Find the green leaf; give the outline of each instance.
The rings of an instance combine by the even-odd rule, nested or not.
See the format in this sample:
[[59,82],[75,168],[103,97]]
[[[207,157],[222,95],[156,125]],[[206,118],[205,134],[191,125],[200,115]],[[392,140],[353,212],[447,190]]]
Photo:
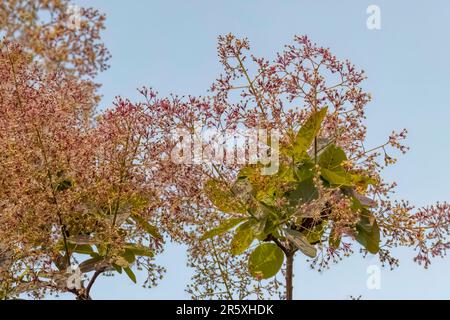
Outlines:
[[261,175],[260,174],[261,165],[257,164],[252,164],[254,165],[248,165],[239,170],[238,175],[238,179],[243,179],[247,178],[250,182],[251,181],[255,178],[256,178]]
[[344,151],[340,148],[334,145],[330,145],[320,154],[318,163],[321,169],[320,169],[322,178],[329,182],[333,186],[353,186],[354,179],[352,175],[344,170],[341,164],[348,159],[347,158]]
[[127,262],[131,264],[132,263],[136,260],[134,250],[126,249],[125,250],[121,255]]
[[214,205],[218,209],[223,212],[228,213],[246,213],[246,208],[242,204],[237,201],[235,196],[227,185],[219,180],[211,179],[205,184],[204,191],[209,199]]
[[154,253],[149,248],[145,247],[135,244],[128,244],[125,246],[126,250],[132,251],[130,252],[136,256],[140,256],[153,257],[154,255]]
[[122,267],[118,265],[113,263],[112,266],[115,270],[116,271],[120,274],[122,274],[123,269]]
[[353,183],[360,189],[364,190],[365,191],[369,185],[377,185],[377,181],[374,179],[360,174],[356,174],[355,173],[351,174]]
[[97,244],[95,245],[100,256],[101,255],[105,255],[107,251],[108,248],[107,245],[103,244]]
[[240,223],[247,219],[245,218],[232,218],[224,221],[217,227],[213,229],[206,232],[200,239],[202,241],[213,237],[225,233],[236,226]]
[[[261,241],[265,240],[269,234],[272,234],[276,236],[278,233],[277,229],[278,223],[272,219],[267,218],[258,222],[259,224],[258,226],[259,230],[255,232],[256,238]],[[264,230],[260,231],[263,224],[264,224]]]
[[251,219],[254,220],[251,226],[253,231],[254,236],[259,240],[261,240],[261,241],[265,239],[267,235],[265,232],[266,225],[268,220],[267,216],[258,220],[256,219]]
[[128,267],[124,268],[123,269],[129,278],[135,283],[137,283],[137,280],[135,275],[133,271]]
[[153,237],[159,240],[163,240],[163,238],[161,234],[159,233],[158,228],[150,224],[150,223],[140,216],[136,215],[132,215],[132,219],[143,229]]
[[334,171],[324,168],[320,169],[321,173],[321,177],[327,181],[330,185],[342,187],[343,186],[353,186],[353,181],[352,183],[351,175],[346,172],[341,168]]
[[258,190],[255,196],[255,199],[269,206],[273,206],[275,201],[276,197],[277,188],[274,186],[268,186],[264,189],[260,190]]
[[[86,244],[75,244],[71,242],[68,241],[67,243],[67,247],[70,252],[73,252],[81,254],[88,254],[90,255],[95,252],[94,251],[92,247],[90,245]],[[64,249],[64,245],[59,245],[60,250],[61,249]]]
[[302,204],[318,198],[318,191],[314,184],[313,179],[311,178],[298,183],[292,184],[294,188],[286,193],[285,195],[288,200],[291,207],[296,207],[300,204]]
[[115,260],[115,264],[116,264],[121,267],[124,268],[129,267],[130,265],[130,264],[126,259],[121,256],[117,256]]
[[99,240],[94,238],[89,235],[83,234],[78,234],[80,235],[69,236],[71,237],[67,238],[68,243],[71,243],[77,245],[94,245],[99,242]]
[[250,246],[254,239],[254,235],[252,225],[250,221],[247,221],[238,227],[234,236],[231,243],[231,251],[232,255],[238,255],[242,253]]
[[300,232],[295,230],[289,229],[284,229],[284,230],[286,234],[286,238],[294,245],[303,253],[307,256],[313,258],[317,255],[317,251],[315,247],[309,243],[307,237]]
[[296,177],[298,182],[302,182],[309,179],[313,178],[313,173],[314,163],[309,159],[305,161],[297,168],[296,172],[295,170]]
[[263,210],[268,212],[267,214],[257,219],[251,217],[249,221],[253,230],[253,234],[256,239],[261,241],[265,241],[269,234],[276,235],[277,231],[276,231],[278,224],[279,226],[279,221],[278,217],[281,213],[272,212],[272,209],[268,207],[263,204],[260,206]]
[[124,268],[128,267],[133,263],[135,262],[136,258],[134,253],[133,250],[127,249],[126,247],[126,249],[122,251],[116,259],[115,262],[118,265]]
[[103,257],[98,256],[84,261],[79,265],[79,267],[82,273],[87,273],[96,269],[97,265],[101,263],[104,259]]
[[252,276],[258,280],[271,278],[277,274],[281,268],[284,261],[284,253],[276,244],[272,243],[263,243],[256,248],[251,254],[249,258],[249,270]]
[[320,242],[322,238],[322,236],[326,228],[327,222],[325,220],[318,224],[312,228],[312,230],[303,231],[305,232],[306,237],[310,244],[315,244]]
[[89,255],[93,253],[94,252],[91,246],[89,245],[75,245],[73,252],[79,253],[82,254],[89,254]]
[[294,159],[299,160],[304,157],[307,151],[318,134],[320,130],[323,121],[326,115],[328,107],[326,107],[312,114],[306,121],[298,132],[292,149],[293,153]]
[[250,165],[245,167],[240,170],[237,176],[237,180],[247,180],[254,187],[258,185],[262,177],[261,174],[261,169],[262,169],[261,165]]
[[330,231],[329,242],[330,247],[334,249],[338,249],[341,243],[341,236],[339,236],[335,235],[335,233],[334,229]]
[[320,153],[319,160],[318,162],[321,168],[326,168],[332,170],[336,168],[340,168],[342,163],[342,162],[347,160],[347,158],[344,151],[340,148],[335,146],[336,145],[329,145],[324,151]]
[[298,181],[296,173],[297,169],[294,164],[285,165],[281,164],[279,168],[278,175],[279,178],[284,182],[296,182]]
[[363,247],[367,249],[370,253],[375,254],[379,252],[380,234],[380,230],[375,218],[365,209],[361,215],[360,220],[356,226],[356,233],[355,238]]

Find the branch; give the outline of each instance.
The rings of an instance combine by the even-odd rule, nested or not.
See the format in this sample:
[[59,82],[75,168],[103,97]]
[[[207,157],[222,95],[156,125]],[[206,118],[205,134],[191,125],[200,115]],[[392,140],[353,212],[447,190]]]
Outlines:
[[98,277],[100,275],[104,272],[106,268],[101,268],[98,270],[96,270],[87,287],[85,293],[85,295],[88,300],[91,300],[90,293],[92,287],[94,283]]

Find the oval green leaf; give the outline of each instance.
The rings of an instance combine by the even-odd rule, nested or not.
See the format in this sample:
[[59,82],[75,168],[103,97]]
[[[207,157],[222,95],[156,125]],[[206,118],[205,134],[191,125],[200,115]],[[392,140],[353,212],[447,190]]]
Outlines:
[[284,230],[286,234],[286,238],[303,253],[307,256],[313,258],[317,255],[317,251],[315,247],[309,243],[307,237],[300,232],[295,230],[289,229],[284,229]]
[[299,160],[305,156],[307,151],[318,134],[321,128],[324,119],[327,113],[328,108],[326,107],[312,114],[305,122],[297,134],[296,139],[294,143],[292,151],[295,160]]
[[232,255],[238,255],[242,253],[250,246],[254,239],[254,234],[253,230],[252,225],[248,220],[246,223],[244,223],[238,227],[231,243],[231,251]]
[[228,213],[246,213],[246,209],[236,198],[228,186],[224,183],[218,180],[212,179],[206,182],[204,187],[204,191],[208,198],[216,208],[223,212]]
[[202,241],[213,237],[225,233],[236,226],[240,223],[244,221],[246,218],[232,218],[224,221],[217,227],[213,229],[206,232],[200,239]]
[[321,153],[319,157],[319,164],[322,168],[326,168],[332,170],[336,168],[341,166],[342,162],[347,160],[347,158],[344,151],[340,148],[335,146],[336,145],[330,145],[322,152]]
[[135,275],[133,271],[128,267],[124,268],[123,267],[123,271],[125,271],[125,272],[130,279],[135,283],[137,283],[137,280]]
[[372,217],[368,211],[364,211],[361,217],[359,222],[356,226],[356,232],[355,239],[365,248],[372,254],[378,253],[380,248],[379,243],[380,245],[380,229],[377,223],[376,219]]
[[284,253],[276,244],[272,243],[263,243],[256,248],[251,254],[249,258],[249,270],[252,276],[258,280],[271,278],[277,274],[281,268],[284,261]]

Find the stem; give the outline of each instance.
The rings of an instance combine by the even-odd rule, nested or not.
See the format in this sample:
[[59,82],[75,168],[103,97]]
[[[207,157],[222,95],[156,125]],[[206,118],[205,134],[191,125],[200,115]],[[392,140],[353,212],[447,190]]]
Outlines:
[[277,238],[272,235],[270,235],[264,240],[267,241],[272,241],[285,253],[286,259],[286,272],[285,276],[286,292],[286,300],[292,300],[293,298],[293,269],[294,257],[296,250],[285,247]]
[[85,292],[85,296],[87,300],[91,300],[90,293],[92,287],[94,283],[98,277],[100,275],[104,272],[105,268],[101,268],[103,269],[96,270],[96,271],[92,277],[87,287]]
[[250,90],[250,92],[254,95],[257,105],[260,109],[266,121],[267,116],[265,112],[259,96],[258,93],[253,85],[253,81],[251,80],[249,75],[247,71],[239,54],[236,54],[236,58],[238,61],[240,68],[248,82]]
[[292,253],[287,255],[286,256],[286,274],[285,278],[286,280],[286,300],[292,300],[293,298],[293,272],[294,254]]
[[314,159],[316,165],[317,163],[317,156],[318,150],[317,135],[314,139]]
[[225,273],[223,269],[216,250],[213,239],[212,241],[211,239],[211,243],[213,251],[213,256],[218,266],[220,274],[222,278],[226,291],[227,297],[228,295],[229,300],[233,300],[233,296],[229,286],[228,283],[228,278]]

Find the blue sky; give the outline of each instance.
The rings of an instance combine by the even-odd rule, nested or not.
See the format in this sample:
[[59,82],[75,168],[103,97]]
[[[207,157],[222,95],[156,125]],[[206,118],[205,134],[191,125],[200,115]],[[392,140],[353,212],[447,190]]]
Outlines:
[[[399,185],[396,197],[408,199],[419,206],[449,199],[450,127],[450,39],[450,1],[440,0],[415,2],[402,0],[392,1],[373,0],[315,1],[230,0],[226,1],[196,0],[145,1],[141,0],[76,0],[77,4],[94,7],[107,14],[107,29],[104,33],[104,39],[113,56],[111,69],[99,76],[98,81],[102,83],[103,107],[109,106],[116,95],[137,99],[137,87],[151,86],[163,95],[173,92],[180,94],[203,94],[221,70],[216,53],[216,37],[229,32],[250,38],[254,54],[271,58],[285,44],[289,44],[295,34],[305,34],[320,45],[329,47],[340,58],[347,58],[366,71],[369,78],[365,83],[365,89],[373,94],[373,100],[367,108],[368,145],[379,145],[393,129],[408,128],[410,134],[407,142],[412,150],[384,174],[386,178],[397,181]],[[412,262],[413,251],[403,249],[396,252],[402,265],[394,271],[381,270],[381,290],[367,290],[367,266],[379,263],[376,258],[363,259],[357,254],[321,274],[311,270],[302,258],[297,259],[295,268],[294,297],[298,299],[342,299],[362,295],[363,299],[450,299],[450,260],[436,260],[427,271]],[[186,267],[185,247],[170,245],[158,261],[167,268],[166,277],[157,288],[145,289],[132,283],[124,276],[100,278],[92,292],[95,299],[177,299],[190,298],[184,291],[192,272]],[[381,8],[381,30],[369,30],[366,26],[366,8],[373,3]]]

